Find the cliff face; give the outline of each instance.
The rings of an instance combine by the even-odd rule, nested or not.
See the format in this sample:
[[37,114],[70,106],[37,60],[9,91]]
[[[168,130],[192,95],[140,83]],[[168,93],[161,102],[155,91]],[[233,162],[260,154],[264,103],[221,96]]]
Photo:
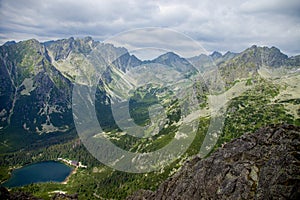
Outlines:
[[288,125],[278,125],[263,128],[252,134],[247,134],[225,145],[214,153],[209,157],[203,160],[197,157],[186,163],[179,172],[167,180],[155,192],[149,191],[139,191],[127,199],[228,199],[300,199],[300,127]]
[[71,105],[70,101],[72,86],[70,80],[64,77],[63,74],[52,65],[46,48],[36,40],[32,39],[14,44],[8,45],[4,45],[0,47],[0,99],[1,103],[0,108],[2,114],[0,114],[0,127],[4,129],[8,127],[21,128],[29,132],[45,133],[59,131],[65,132],[71,126],[72,120],[71,111],[69,108]]

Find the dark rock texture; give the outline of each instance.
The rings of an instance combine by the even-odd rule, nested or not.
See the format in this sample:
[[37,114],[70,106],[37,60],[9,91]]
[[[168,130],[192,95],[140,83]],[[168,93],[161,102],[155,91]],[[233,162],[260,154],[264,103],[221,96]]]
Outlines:
[[69,194],[56,193],[52,199],[53,200],[78,200],[78,194],[74,194],[68,195]]
[[[0,189],[0,199],[3,200],[43,200],[40,198],[38,198],[34,196],[33,195],[22,191],[18,191],[12,192],[8,191],[5,187],[1,186]],[[78,200],[78,194],[67,194],[57,193],[50,199],[55,200]]]
[[291,125],[279,125],[275,126],[271,126],[263,128],[252,134],[247,134],[226,144],[207,158],[202,161],[198,156],[186,163],[181,170],[162,184],[160,186],[157,191],[139,191],[127,199],[221,199],[300,199],[300,127],[296,127]]
[[0,189],[0,199],[3,200],[42,200],[39,198],[35,197],[30,194],[20,191],[13,192],[13,193],[8,191],[5,187],[1,186]]

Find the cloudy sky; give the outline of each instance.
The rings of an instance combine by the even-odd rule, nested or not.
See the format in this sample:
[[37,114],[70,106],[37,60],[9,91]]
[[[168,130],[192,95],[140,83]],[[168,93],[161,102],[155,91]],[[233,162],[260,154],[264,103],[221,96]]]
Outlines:
[[300,54],[300,0],[233,0],[221,1],[211,0],[171,1],[113,0],[87,0],[83,1],[67,0],[0,0],[0,44],[10,40],[23,40],[33,38],[43,41],[62,38],[92,36],[95,40],[105,41],[121,32],[149,27],[167,28],[182,33],[198,42],[209,52],[216,50],[223,52],[229,51],[239,52],[254,44],[279,47],[284,53],[291,55]]

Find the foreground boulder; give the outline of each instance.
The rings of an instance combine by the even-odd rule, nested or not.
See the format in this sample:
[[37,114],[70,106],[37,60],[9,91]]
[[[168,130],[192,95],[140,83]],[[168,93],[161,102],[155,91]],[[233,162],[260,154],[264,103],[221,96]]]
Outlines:
[[300,127],[296,127],[291,125],[274,125],[263,128],[252,134],[247,134],[226,144],[208,157],[208,158],[201,160],[198,156],[186,163],[179,172],[160,185],[157,191],[141,190],[136,193],[127,199],[133,200],[142,199],[198,199],[295,199],[300,199]]

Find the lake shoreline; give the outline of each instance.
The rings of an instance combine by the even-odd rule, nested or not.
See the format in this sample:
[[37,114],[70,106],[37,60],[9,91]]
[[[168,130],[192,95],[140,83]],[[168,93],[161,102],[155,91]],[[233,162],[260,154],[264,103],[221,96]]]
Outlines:
[[[46,161],[36,161],[38,162],[27,163],[23,165],[8,166],[7,168],[8,174],[8,178],[1,180],[0,184],[2,185],[9,180],[12,176],[12,172],[15,170],[19,169],[23,167],[25,167],[29,165],[34,164],[41,162],[48,162]],[[51,161],[53,160],[48,160]]]
[[63,182],[59,182],[62,184],[67,184],[70,179],[72,175],[76,174],[78,169],[76,166],[66,178]]
[[[67,177],[62,180],[64,181],[58,180],[53,179],[55,180],[43,181],[45,180],[45,176],[41,174],[40,176],[33,171],[30,172],[32,177],[33,176],[35,180],[39,180],[40,178],[38,177],[42,177],[42,181],[32,182],[33,183],[53,182],[57,182],[58,184],[62,184],[62,183],[66,184],[68,181],[70,176],[76,173],[76,168],[75,168],[64,163],[56,160],[46,160],[48,161],[43,161],[30,163],[26,164],[23,166],[17,165],[19,166],[12,166],[8,168],[8,172],[9,178],[1,181],[1,185],[2,185],[8,188],[21,187],[25,186],[29,184],[25,183],[24,185],[11,185],[10,181],[17,178],[12,175],[15,173],[24,173],[23,171],[25,170],[29,171],[33,169],[28,169],[31,168],[38,167],[34,165],[44,165],[42,168],[43,170],[38,172],[45,174],[45,169],[43,169],[43,168],[47,166],[49,168],[47,174],[52,171],[54,170],[51,169],[56,169],[58,166],[60,170],[61,170],[65,171],[64,166],[62,169],[62,165],[69,168],[70,172],[64,177]],[[53,174],[53,172],[52,172],[52,176],[50,174],[50,177],[54,177],[58,174]],[[59,163],[60,165],[59,167],[58,165],[54,163]],[[28,180],[32,180],[29,178],[28,176]],[[18,171],[22,170],[22,172]],[[8,185],[5,184],[9,183],[8,184]]]

